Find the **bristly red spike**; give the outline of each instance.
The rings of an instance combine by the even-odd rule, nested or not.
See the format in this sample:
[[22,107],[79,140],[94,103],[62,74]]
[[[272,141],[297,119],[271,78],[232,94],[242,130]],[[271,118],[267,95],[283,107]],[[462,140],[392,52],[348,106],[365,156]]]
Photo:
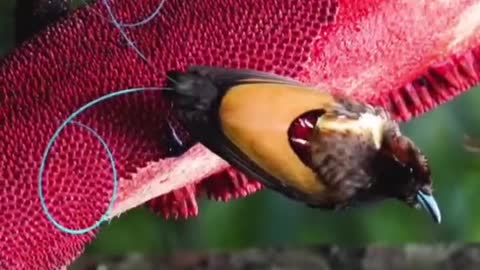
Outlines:
[[[2,61],[0,68],[0,138],[0,186],[0,222],[0,269],[43,269],[60,268],[81,253],[85,244],[93,239],[95,232],[77,237],[58,231],[46,218],[38,201],[38,168],[42,154],[50,136],[68,115],[86,103],[104,94],[132,87],[163,85],[165,71],[185,68],[193,64],[255,69],[292,77],[331,92],[349,96],[378,105],[390,106],[395,116],[406,121],[421,111],[428,111],[462,93],[466,88],[453,89],[452,85],[466,86],[464,72],[447,79],[432,78],[428,68],[435,63],[453,61],[453,69],[459,64],[453,56],[471,50],[476,74],[480,55],[480,35],[477,18],[480,0],[434,0],[428,1],[398,0],[207,0],[199,1],[167,0],[159,16],[148,23],[125,31],[148,60],[148,64],[129,46],[125,46],[118,29],[109,22],[106,10],[101,1],[75,13],[61,22],[51,26]],[[170,106],[159,94],[145,93],[112,100],[87,112],[78,121],[89,126],[103,136],[115,156],[122,187],[118,208],[135,195],[139,184],[152,183],[175,170],[177,178],[167,178],[166,182],[202,185],[202,178],[220,171],[209,166],[190,154],[176,160],[196,160],[192,167],[173,168],[164,164],[179,164],[164,159],[171,156],[172,141],[168,121]],[[48,205],[57,218],[74,228],[89,224],[102,216],[111,193],[111,170],[103,148],[84,130],[70,126],[53,149],[46,180],[47,194],[55,194]],[[257,188],[255,180],[248,180],[247,190],[234,190],[239,184],[240,175],[231,168],[209,179],[210,195],[223,200],[242,196]],[[146,17],[158,7],[159,0],[109,1],[119,21],[131,23]],[[409,83],[415,88],[422,105],[418,110],[414,97],[402,92]],[[190,205],[174,208],[178,216],[195,208]],[[187,197],[191,204],[196,193],[183,194],[167,194],[175,198]],[[208,157],[211,153],[204,148],[197,156]],[[156,173],[157,178],[143,171],[147,167]],[[201,188],[197,187],[183,191],[196,192]]]
[[475,65],[479,65],[478,64],[472,51],[467,52],[469,53],[462,54],[455,57],[457,58],[458,70],[461,74],[462,77],[464,77],[464,82],[467,84],[462,86],[465,87],[469,87],[469,85],[475,85],[479,80],[480,82],[479,75],[480,69],[478,72]]
[[156,211],[160,211],[166,219],[172,218],[176,220],[180,218],[185,219],[190,217],[194,217],[198,215],[197,194],[197,188],[195,184],[191,184],[154,199],[149,202],[149,206],[152,207]]
[[391,111],[397,118],[405,121],[422,114],[452,99],[461,93],[478,84],[480,76],[480,56],[478,53],[478,47],[461,54],[453,54],[447,60],[430,65],[428,69],[417,79],[413,80],[397,90],[389,93],[389,95],[380,98],[381,101],[371,101],[374,103],[380,104]]
[[232,168],[229,168],[213,175],[206,179],[200,183],[200,187],[206,194],[208,198],[216,200],[225,202],[233,199],[237,199],[245,197],[258,191],[264,187],[258,182],[254,180],[248,178],[242,173]]

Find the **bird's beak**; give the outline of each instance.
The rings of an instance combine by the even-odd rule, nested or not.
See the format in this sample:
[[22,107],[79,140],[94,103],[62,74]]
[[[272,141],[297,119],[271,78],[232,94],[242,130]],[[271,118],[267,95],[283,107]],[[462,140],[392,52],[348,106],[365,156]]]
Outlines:
[[417,200],[422,207],[423,208],[432,216],[436,223],[441,223],[441,215],[440,210],[437,203],[432,195],[429,195],[421,191],[420,190],[417,194]]

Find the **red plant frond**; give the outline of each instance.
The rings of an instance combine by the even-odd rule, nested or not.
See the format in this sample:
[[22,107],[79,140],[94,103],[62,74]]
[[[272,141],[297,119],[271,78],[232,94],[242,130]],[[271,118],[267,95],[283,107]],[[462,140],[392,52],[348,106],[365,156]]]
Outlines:
[[[51,269],[67,264],[82,252],[84,245],[94,238],[95,232],[79,236],[68,235],[57,230],[45,217],[38,198],[38,170],[41,158],[49,139],[60,124],[80,106],[102,95],[125,88],[163,85],[165,70],[183,69],[192,64],[258,69],[296,78],[330,92],[350,96],[387,107],[400,119],[407,120],[454,98],[478,82],[480,37],[478,16],[480,0],[401,0],[315,0],[309,1],[287,0],[212,0],[198,1],[168,0],[158,17],[146,24],[125,31],[149,61],[145,63],[125,41],[114,25],[109,22],[105,7],[98,3],[77,12],[47,29],[6,58],[0,66],[0,193],[0,269]],[[76,120],[91,127],[104,138],[113,152],[119,170],[121,193],[114,212],[119,213],[168,191],[173,191],[150,203],[167,216],[186,217],[197,214],[196,196],[205,193],[212,198],[223,200],[245,196],[261,188],[253,179],[247,179],[204,148],[197,145],[178,158],[170,157],[172,145],[167,119],[171,105],[154,92],[115,98],[92,109]],[[112,190],[111,168],[105,151],[90,133],[78,126],[70,125],[61,135],[51,152],[44,180],[47,202],[53,216],[64,225],[73,228],[85,227],[97,221],[106,210]],[[126,22],[138,21],[154,11],[160,0],[140,0],[136,1],[114,1],[112,8],[119,20]]]

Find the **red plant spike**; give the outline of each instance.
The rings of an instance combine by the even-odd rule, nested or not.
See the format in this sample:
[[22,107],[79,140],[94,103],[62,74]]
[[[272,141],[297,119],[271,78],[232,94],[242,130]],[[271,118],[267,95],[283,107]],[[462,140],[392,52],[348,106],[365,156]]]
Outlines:
[[[148,60],[149,65],[138,56],[111,22],[104,6],[98,3],[74,13],[59,23],[51,26],[6,58],[0,68],[0,251],[0,269],[54,269],[70,263],[95,236],[95,232],[77,236],[61,233],[49,222],[42,211],[38,197],[38,166],[49,139],[61,123],[80,106],[104,94],[131,87],[163,85],[165,71],[196,64],[255,69],[292,77],[334,93],[352,96],[390,109],[398,119],[408,120],[452,99],[478,83],[480,71],[480,37],[479,24],[480,0],[307,0],[210,0],[198,1],[168,0],[160,14],[150,22],[125,31]],[[153,201],[152,205],[167,216],[186,217],[197,214],[196,196],[205,193],[212,198],[224,200],[245,196],[261,188],[259,184],[222,163],[204,148],[196,147],[177,158],[169,158],[173,145],[167,120],[170,104],[154,92],[115,98],[96,107],[75,120],[91,127],[105,139],[115,156],[120,178],[121,192],[116,207],[125,210],[135,195],[149,194],[149,187],[167,185],[176,190]],[[71,125],[61,135],[52,150],[44,179],[46,200],[52,215],[64,226],[74,229],[84,228],[96,222],[105,213],[112,191],[111,168],[104,149],[94,137],[79,126]],[[139,0],[135,1],[115,1],[111,8],[121,22],[134,22],[147,16],[158,6],[159,0]]]

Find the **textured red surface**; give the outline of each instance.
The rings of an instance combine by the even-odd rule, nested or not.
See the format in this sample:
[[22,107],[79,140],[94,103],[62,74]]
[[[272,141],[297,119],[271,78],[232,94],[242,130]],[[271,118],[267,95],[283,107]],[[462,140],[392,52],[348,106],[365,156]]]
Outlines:
[[[480,42],[475,20],[468,11],[478,11],[479,0],[450,1],[386,0],[301,1],[295,0],[169,0],[159,16],[150,23],[127,32],[152,65],[146,65],[124,41],[114,26],[86,8],[47,30],[7,58],[0,68],[0,205],[0,269],[51,269],[66,264],[80,254],[85,244],[93,239],[94,234],[71,236],[60,232],[48,222],[41,210],[37,194],[37,176],[40,159],[50,136],[67,116],[85,103],[106,93],[131,87],[159,85],[163,83],[165,70],[180,68],[193,64],[217,65],[265,70],[297,78],[311,84],[388,107],[401,119],[406,120],[451,99],[478,82],[480,50],[475,48]],[[88,132],[72,125],[66,129],[53,149],[45,177],[47,202],[53,214],[62,224],[74,228],[84,227],[95,222],[105,212],[112,189],[111,170],[103,148]],[[77,120],[95,129],[102,136],[113,150],[124,188],[152,180],[132,177],[135,171],[168,155],[171,141],[165,119],[169,106],[157,93],[147,93],[118,98],[95,108]],[[151,202],[168,216],[189,216],[197,213],[195,196],[206,191],[211,198],[225,200],[246,195],[259,189],[260,185],[230,168],[219,172],[202,182],[174,192]],[[132,22],[143,18],[155,9],[159,0],[116,1],[112,7],[121,21]],[[100,4],[92,5],[93,11],[108,16]],[[172,168],[160,164],[158,169],[167,171]],[[128,197],[128,189],[123,188],[124,195]],[[468,27],[458,31],[458,25]]]

